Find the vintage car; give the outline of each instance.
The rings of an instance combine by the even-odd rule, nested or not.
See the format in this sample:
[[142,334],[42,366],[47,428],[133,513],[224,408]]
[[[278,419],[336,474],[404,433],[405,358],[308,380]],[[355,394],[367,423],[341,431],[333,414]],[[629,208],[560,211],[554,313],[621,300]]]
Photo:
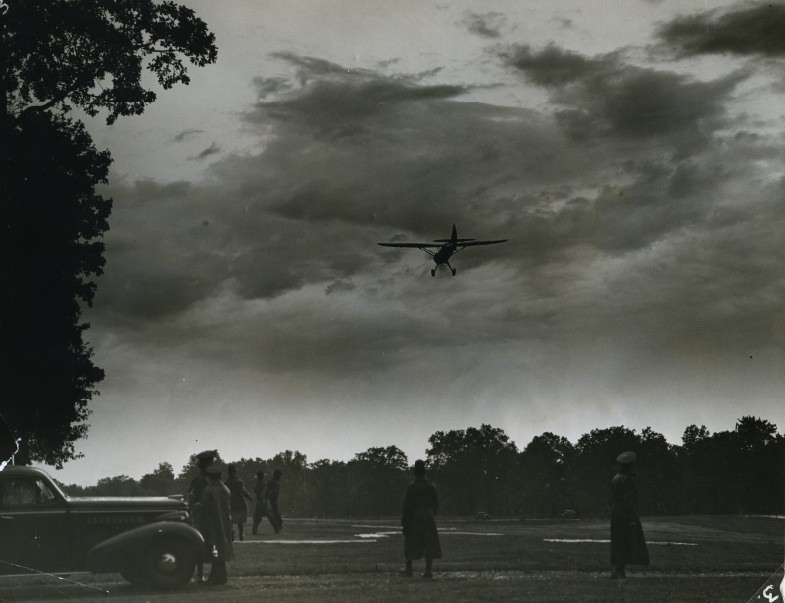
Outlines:
[[64,494],[46,472],[30,467],[6,466],[0,473],[0,574],[65,573],[81,571],[104,572],[119,572],[128,582],[160,588],[176,588],[187,584],[193,575],[196,563],[204,553],[204,541],[200,533],[190,525],[187,503],[176,497],[70,497]]

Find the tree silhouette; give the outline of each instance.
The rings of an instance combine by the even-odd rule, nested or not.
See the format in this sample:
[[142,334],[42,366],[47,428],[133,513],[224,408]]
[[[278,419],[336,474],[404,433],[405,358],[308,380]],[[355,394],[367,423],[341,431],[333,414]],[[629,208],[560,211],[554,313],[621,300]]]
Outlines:
[[395,446],[369,448],[366,452],[357,453],[347,465],[355,509],[353,514],[364,515],[394,515],[400,512],[402,497],[407,481],[408,460],[406,454]]
[[37,460],[60,467],[64,461],[78,457],[73,444],[87,433],[88,404],[105,374],[91,362],[92,350],[83,339],[89,325],[81,321],[82,304],[91,305],[96,285],[90,280],[101,273],[104,265],[102,235],[108,228],[111,201],[95,194],[95,185],[106,182],[111,156],[96,150],[82,124],[65,116],[75,106],[93,116],[106,109],[108,124],[121,115],[140,114],[156,95],[141,85],[144,68],[153,73],[163,89],[188,81],[185,61],[201,66],[216,60],[214,37],[190,9],[168,2],[159,5],[149,0],[53,0],[43,3],[17,2],[0,21],[0,230],[0,413],[22,445],[16,460],[22,463]]
[[438,431],[429,438],[430,447],[427,451],[428,462],[433,470],[433,477],[442,491],[440,499],[446,512],[456,512],[460,514],[472,514],[482,510],[490,512],[507,512],[514,503],[514,494],[506,485],[515,478],[515,470],[517,463],[517,448],[504,431],[483,423],[479,428],[470,427],[465,430]]
[[626,450],[636,450],[640,441],[634,431],[620,425],[603,429],[594,429],[580,437],[575,446],[577,454],[575,461],[570,468],[571,481],[575,486],[576,505],[582,513],[598,513],[607,510],[609,503],[609,493],[610,481],[616,470],[616,456]]
[[143,475],[139,481],[139,485],[146,494],[163,496],[173,494],[177,492],[177,487],[174,473],[172,465],[166,462],[161,462],[156,470],[151,473]]
[[[577,508],[582,516],[602,515],[608,507],[610,482],[617,468],[616,457],[621,450],[633,449],[638,454],[637,477],[640,507],[644,514],[736,513],[781,514],[783,506],[783,460],[785,456],[785,437],[777,433],[775,424],[755,417],[741,417],[733,430],[712,434],[703,426],[690,425],[685,429],[681,446],[672,445],[660,434],[647,427],[639,433],[620,426],[593,430],[572,444],[565,438],[549,432],[534,437],[520,454],[502,430],[490,426],[435,433],[430,439],[430,473],[440,490],[441,514],[474,515],[481,507],[506,516],[521,513],[525,516],[550,514],[568,508]],[[405,454],[396,446],[374,447],[356,454],[349,463],[321,459],[308,465],[304,454],[286,450],[269,459],[243,458],[234,462],[239,477],[252,485],[256,471],[263,470],[269,480],[274,467],[283,469],[282,506],[285,514],[315,517],[367,517],[399,514],[403,487],[410,478]],[[117,495],[185,492],[197,471],[193,454],[175,480],[170,463],[160,463],[155,471],[144,475],[138,482],[125,475],[101,479],[95,487],[63,486],[71,495]]]
[[548,432],[533,438],[520,455],[520,472],[523,479],[522,488],[522,497],[523,511],[529,513],[555,515],[566,509],[574,507],[574,502],[567,479],[567,469],[572,462],[575,454],[575,448],[567,439]]

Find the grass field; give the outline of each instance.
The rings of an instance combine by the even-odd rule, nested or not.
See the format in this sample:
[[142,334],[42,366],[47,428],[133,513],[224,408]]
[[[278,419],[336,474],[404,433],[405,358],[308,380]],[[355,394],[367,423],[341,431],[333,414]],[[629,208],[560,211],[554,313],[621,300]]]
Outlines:
[[600,520],[459,521],[442,519],[439,524],[444,558],[435,563],[435,579],[401,578],[403,540],[396,520],[326,520],[286,519],[284,530],[276,537],[266,523],[262,534],[235,544],[236,559],[229,566],[230,582],[226,587],[205,587],[195,584],[175,593],[145,592],[127,585],[119,575],[73,575],[66,581],[51,577],[0,578],[0,601],[49,601],[107,599],[122,601],[183,601],[201,597],[213,601],[343,602],[348,601],[447,601],[457,603],[481,601],[684,602],[695,601],[748,602],[782,563],[785,522],[779,519],[703,516],[643,518],[651,559],[650,568],[629,568],[627,581],[609,579],[608,521]]

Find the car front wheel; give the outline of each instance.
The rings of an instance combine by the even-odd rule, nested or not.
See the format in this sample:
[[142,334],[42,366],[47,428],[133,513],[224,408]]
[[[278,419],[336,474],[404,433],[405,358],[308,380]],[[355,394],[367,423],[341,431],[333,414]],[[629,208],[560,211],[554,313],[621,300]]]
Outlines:
[[194,573],[196,561],[196,553],[183,542],[175,539],[166,539],[152,544],[144,551],[140,566],[137,571],[132,572],[127,578],[135,578],[128,580],[133,583],[137,582],[136,578],[140,578],[139,582],[157,588],[173,589],[181,587],[189,582]]

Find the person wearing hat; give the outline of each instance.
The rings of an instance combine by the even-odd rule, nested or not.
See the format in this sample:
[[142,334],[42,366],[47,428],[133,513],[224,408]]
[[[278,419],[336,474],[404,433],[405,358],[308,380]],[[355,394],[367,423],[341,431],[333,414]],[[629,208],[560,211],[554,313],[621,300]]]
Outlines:
[[[208,482],[206,470],[218,457],[217,450],[206,450],[193,456],[192,460],[199,470],[199,474],[191,481],[187,495],[189,506],[194,527],[204,535],[202,520],[202,496],[207,486]],[[201,558],[197,562],[197,579],[201,582],[203,579],[203,564]]]
[[649,565],[649,557],[644,535],[638,514],[638,495],[635,483],[633,470],[637,455],[631,451],[620,453],[616,460],[619,465],[618,471],[611,483],[612,499],[611,522],[611,552],[612,578],[626,578],[625,569],[627,564]]
[[426,470],[424,461],[416,460],[413,469],[415,479],[407,488],[405,496],[402,514],[402,525],[404,537],[404,549],[406,565],[402,573],[409,578],[413,572],[412,564],[413,560],[425,557],[425,570],[423,574],[423,578],[432,578],[432,560],[441,558],[442,554],[435,519],[438,510],[438,493],[435,487],[425,477]]
[[264,517],[268,515],[265,493],[264,471],[259,470],[256,474],[256,482],[254,487],[255,503],[253,518],[252,531],[254,535],[258,534],[258,527]]
[[231,502],[230,511],[232,524],[237,526],[239,540],[244,541],[244,527],[247,517],[247,506],[245,500],[253,501],[253,498],[244,486],[244,481],[238,478],[236,474],[236,468],[234,464],[229,464],[228,469],[228,479],[224,482],[231,494]]
[[212,567],[207,584],[214,585],[221,585],[227,582],[226,562],[233,559],[233,550],[231,542],[232,532],[232,526],[230,514],[230,502],[231,496],[229,490],[221,480],[221,467],[214,463],[206,469],[208,483],[202,495],[202,516],[203,534]]

